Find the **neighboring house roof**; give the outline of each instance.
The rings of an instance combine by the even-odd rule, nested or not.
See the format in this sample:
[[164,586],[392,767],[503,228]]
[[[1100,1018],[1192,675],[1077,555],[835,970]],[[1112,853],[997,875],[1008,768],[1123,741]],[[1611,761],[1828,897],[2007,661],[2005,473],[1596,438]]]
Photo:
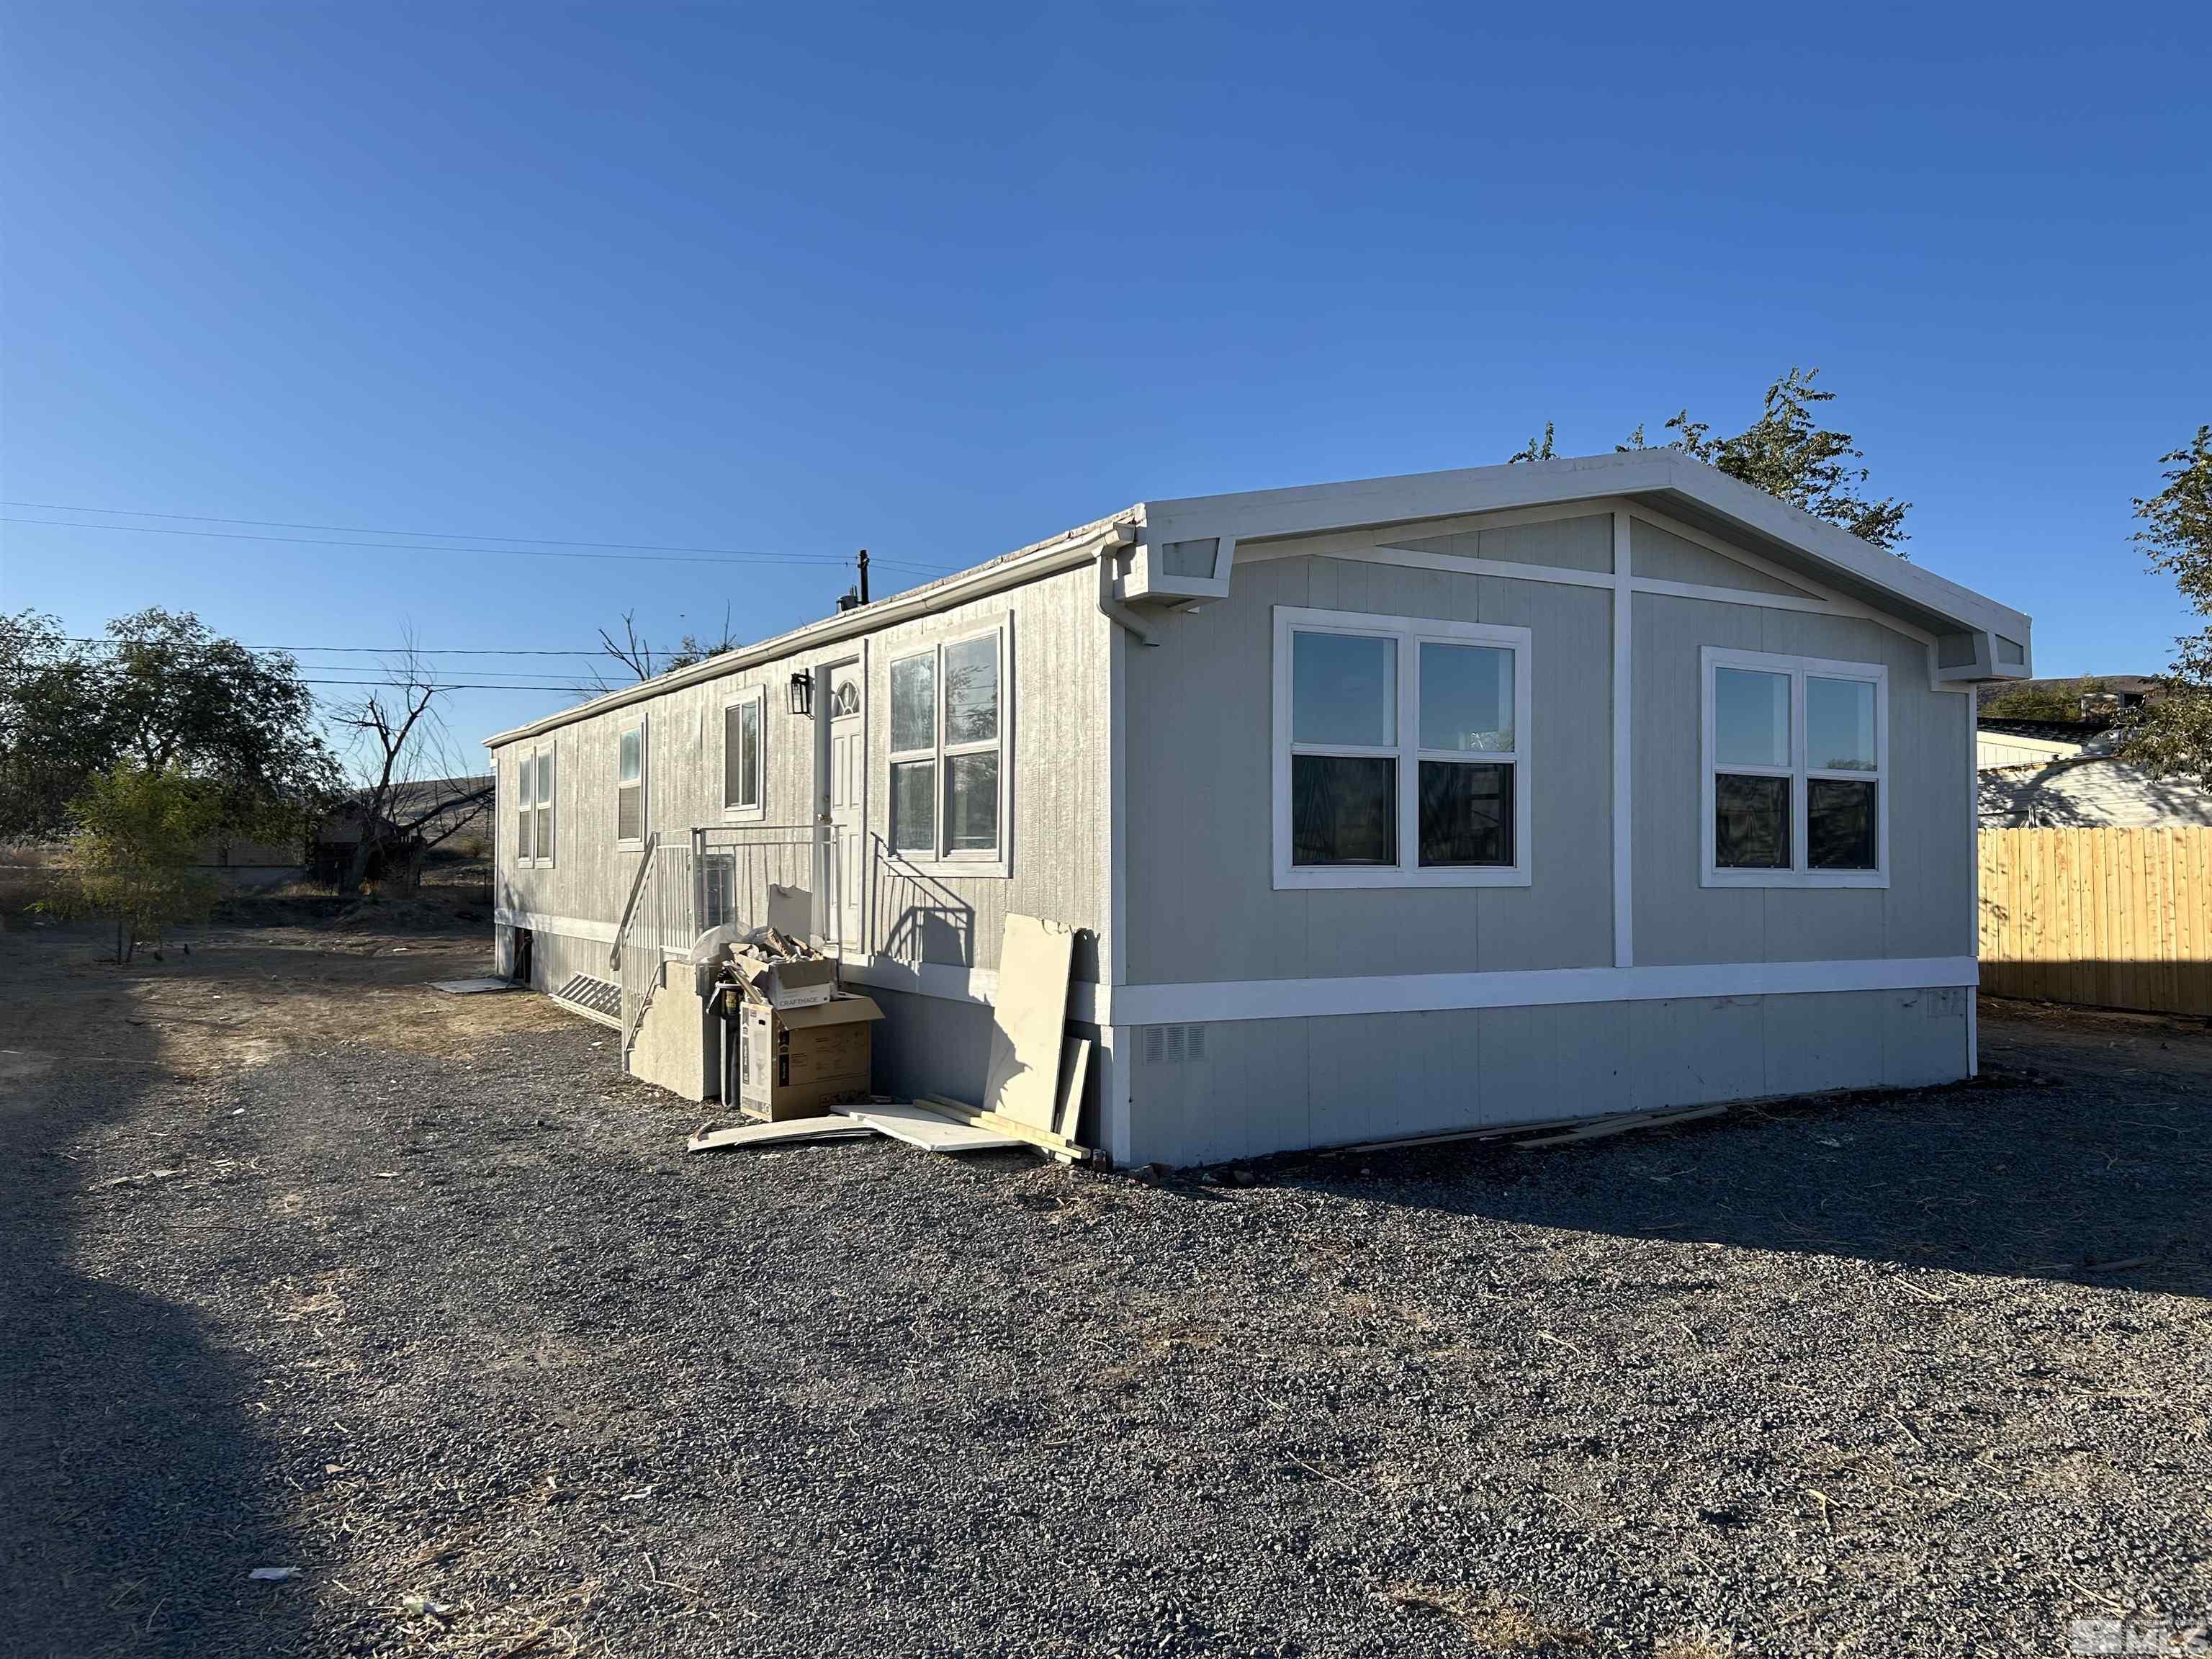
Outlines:
[[2154,779],[2140,768],[2106,755],[2091,755],[2046,763],[1982,769],[1978,781],[1981,821],[1984,827],[2143,827],[2212,823],[2212,794],[2181,778]]
[[492,746],[532,737],[694,684],[846,640],[1089,562],[1103,550],[1128,545],[1282,538],[1537,507],[1626,500],[1644,504],[1935,638],[1945,669],[1956,678],[2016,679],[2030,671],[2029,617],[1668,447],[1657,447],[1584,457],[1146,502],[927,585],[625,688],[485,739]]
[[2063,744],[2076,750],[2101,735],[2108,735],[2109,728],[2100,722],[2021,719],[1984,715],[1978,721],[1979,732]]

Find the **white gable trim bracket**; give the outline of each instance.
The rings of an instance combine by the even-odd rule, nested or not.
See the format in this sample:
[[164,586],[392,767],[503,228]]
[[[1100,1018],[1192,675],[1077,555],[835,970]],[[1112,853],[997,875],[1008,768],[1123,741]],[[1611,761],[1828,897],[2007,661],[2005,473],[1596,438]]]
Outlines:
[[1936,640],[1934,677],[1938,683],[1965,684],[1990,680],[2027,679],[2032,673],[2026,642],[1990,629],[1975,629],[1961,634],[1942,635]]

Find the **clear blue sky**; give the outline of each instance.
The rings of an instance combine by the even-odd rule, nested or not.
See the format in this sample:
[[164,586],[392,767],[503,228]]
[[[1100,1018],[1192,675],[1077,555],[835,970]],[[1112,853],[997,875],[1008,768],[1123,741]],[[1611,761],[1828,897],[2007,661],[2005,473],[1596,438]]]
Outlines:
[[[1456,8],[820,8],[15,3],[0,15],[0,496],[36,503],[514,538],[677,544],[956,568],[1142,499],[1499,461],[1551,417],[1563,452],[1597,451],[1681,408],[1732,428],[1780,369],[1817,363],[1885,491],[1910,498],[1912,556],[2034,614],[2042,672],[2158,667],[2186,614],[2128,544],[2130,498],[2155,488],[2154,458],[2212,416],[2212,185],[2204,134],[2212,30],[2205,8],[1949,9]],[[187,609],[251,643],[580,647],[628,608],[656,639],[722,619],[756,638],[823,613],[848,576],[827,565],[713,566],[406,554],[0,523],[0,607],[52,610],[81,632],[147,603]],[[461,693],[452,723],[468,739],[563,702],[557,692]],[[447,659],[463,678],[574,676],[528,659]]]

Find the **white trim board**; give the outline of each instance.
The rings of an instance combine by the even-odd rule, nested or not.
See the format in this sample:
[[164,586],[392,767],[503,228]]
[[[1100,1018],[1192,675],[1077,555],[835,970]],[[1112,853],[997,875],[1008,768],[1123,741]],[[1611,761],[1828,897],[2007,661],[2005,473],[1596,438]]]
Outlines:
[[532,931],[584,939],[591,942],[612,945],[619,933],[618,924],[597,922],[543,913],[499,908],[493,913],[495,925],[524,927]]
[[[1978,985],[1978,958],[1962,957],[1698,964],[1293,980],[1259,980],[1106,987],[1072,981],[1068,1018],[1078,1024],[1127,1027],[1151,1024],[1550,1006],[1583,1003],[1936,988]],[[995,1001],[998,975],[993,970],[930,963],[915,965],[878,957],[850,958],[841,969],[852,981],[877,988],[990,1007]],[[614,926],[503,909],[495,912],[500,923],[611,944]]]
[[1553,969],[1527,971],[1205,982],[1117,987],[1115,1017],[1132,1025],[1540,1006],[1587,1003],[1941,988],[1978,984],[1978,959],[1963,957]]

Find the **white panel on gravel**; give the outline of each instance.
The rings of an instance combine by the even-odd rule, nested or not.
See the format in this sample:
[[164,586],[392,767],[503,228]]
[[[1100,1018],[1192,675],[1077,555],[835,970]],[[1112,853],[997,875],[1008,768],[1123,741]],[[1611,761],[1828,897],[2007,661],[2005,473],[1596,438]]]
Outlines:
[[870,1103],[832,1106],[832,1111],[908,1144],[939,1152],[1007,1148],[1027,1146],[1027,1141],[996,1131],[969,1125],[914,1103]]

